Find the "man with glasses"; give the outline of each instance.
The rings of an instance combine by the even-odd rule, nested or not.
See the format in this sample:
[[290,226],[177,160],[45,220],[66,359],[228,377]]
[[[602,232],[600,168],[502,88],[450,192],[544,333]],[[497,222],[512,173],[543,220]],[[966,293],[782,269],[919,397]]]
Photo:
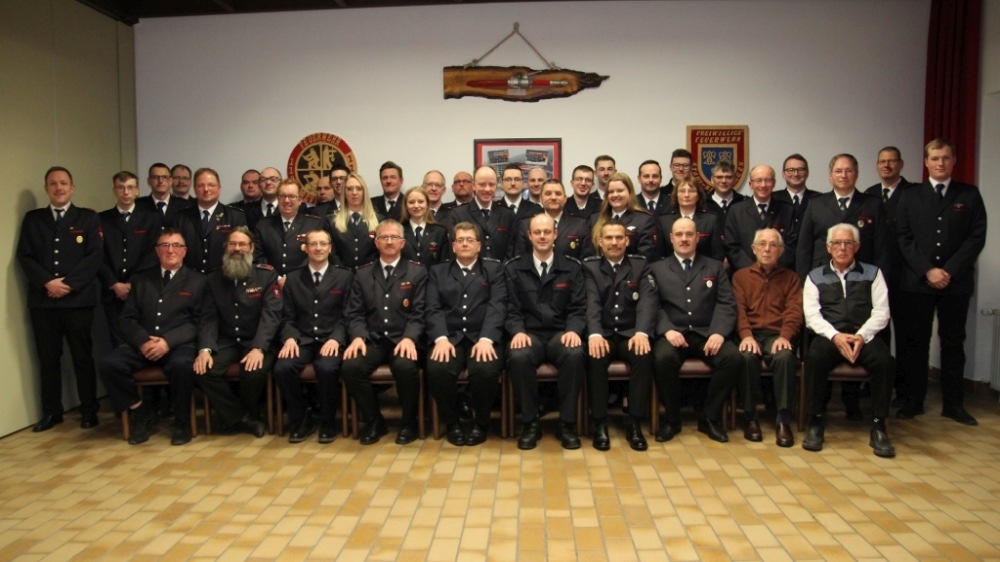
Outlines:
[[[253,264],[254,246],[249,230],[241,225],[228,234],[222,268],[208,275],[205,301],[203,305],[198,340],[199,351],[194,363],[195,380],[209,398],[226,431],[244,431],[259,438],[265,434],[265,424],[261,420],[259,404],[274,357],[271,347],[281,322],[282,302],[277,272],[269,265]],[[239,398],[235,395],[225,375],[230,366],[239,362]]]
[[587,165],[579,165],[573,169],[571,177],[571,186],[574,193],[566,205],[565,211],[567,215],[589,220],[590,216],[599,212],[602,202],[598,197],[591,197],[591,193],[594,183],[594,169]]
[[380,166],[379,174],[383,195],[370,197],[372,204],[376,212],[380,215],[397,221],[400,220],[404,200],[400,197],[403,180],[403,171],[399,165],[391,161],[387,161]]
[[122,334],[126,342],[101,359],[99,367],[105,381],[115,412],[129,412],[131,429],[129,443],[134,445],[147,441],[158,420],[155,409],[141,399],[133,374],[141,368],[150,365],[162,365],[169,380],[175,418],[171,444],[182,445],[191,441],[189,423],[195,349],[202,306],[205,298],[206,278],[183,264],[186,252],[185,238],[177,229],[165,228],[160,234],[155,247],[160,266],[136,275],[121,317]]
[[311,213],[320,217],[324,217],[335,212],[339,209],[339,199],[343,191],[345,183],[350,171],[347,167],[341,164],[335,164],[329,175],[324,175],[317,181],[316,192],[316,204],[310,209]]
[[[889,324],[888,290],[883,275],[876,266],[855,259],[862,239],[858,228],[848,222],[829,227],[825,246],[832,260],[808,272],[803,291],[803,303],[806,325],[815,335],[810,341],[805,357],[804,378],[807,400],[806,406],[809,417],[808,433],[803,442],[803,449],[811,451],[821,451],[824,445],[826,393],[829,372],[842,362],[862,365],[870,375],[873,412],[869,443],[876,456],[890,458],[896,454],[887,434],[885,419],[888,415],[892,389],[892,361],[887,343],[877,334]],[[842,160],[836,167],[847,166]]]
[[171,168],[171,183],[173,196],[183,199],[191,199],[190,194],[192,175],[191,169],[187,166],[183,164],[177,164]]
[[747,198],[734,189],[735,177],[735,169],[729,161],[721,161],[712,168],[711,186],[712,190],[706,201],[706,209],[717,214],[724,225],[730,208],[735,204]]
[[423,265],[400,258],[405,241],[402,224],[392,219],[384,219],[376,229],[376,243],[380,259],[357,268],[346,309],[347,335],[351,343],[344,352],[342,378],[347,391],[357,403],[359,411],[366,424],[359,439],[362,445],[373,445],[387,432],[385,420],[380,411],[376,394],[368,377],[380,364],[389,364],[402,408],[402,427],[396,437],[396,443],[403,446],[417,439],[417,417],[419,394],[419,348],[424,341],[425,321],[424,317],[427,273]]
[[[430,267],[427,289],[427,333],[431,348],[427,365],[427,382],[429,391],[447,428],[446,439],[454,446],[474,446],[482,444],[487,438],[491,410],[495,401],[503,362],[503,327],[507,312],[507,290],[502,263],[494,259],[480,256],[481,245],[478,231],[473,223],[463,222],[453,228],[452,247],[455,260]],[[458,375],[467,369],[469,402],[474,415],[474,423],[465,431],[459,423],[460,405],[457,386]]]
[[261,170],[259,180],[259,184],[261,195],[259,202],[257,204],[246,207],[246,217],[247,225],[252,232],[261,219],[271,217],[278,213],[278,203],[277,198],[279,185],[282,179],[281,173],[276,168],[270,167],[266,167]]
[[665,185],[661,187],[661,193],[668,198],[680,181],[692,174],[693,154],[689,151],[679,147],[672,152],[669,166],[671,174],[671,180]]
[[439,222],[443,220],[447,212],[446,206],[442,201],[445,188],[445,179],[443,174],[436,170],[432,170],[425,173],[421,184],[427,194],[428,204],[428,208],[435,219]]
[[806,184],[809,174],[808,161],[801,155],[796,153],[789,156],[784,161],[782,169],[783,178],[786,184],[785,189],[774,192],[775,199],[792,205],[793,213],[793,228],[798,229],[810,199],[820,194],[820,192],[807,188]]
[[209,168],[201,168],[194,174],[196,199],[196,205],[186,209],[177,215],[176,228],[181,232],[188,244],[188,248],[184,264],[204,275],[221,268],[227,235],[237,226],[248,226],[244,213],[240,210],[218,202],[222,186],[217,172]]
[[[726,254],[731,272],[753,265],[760,258],[752,246],[757,231],[767,228],[776,230],[788,246],[795,248],[796,236],[793,229],[793,220],[791,206],[776,200],[772,195],[775,182],[775,172],[769,165],[758,165],[750,171],[750,185],[754,196],[735,203],[727,215],[724,230],[724,241]],[[794,251],[781,256],[781,264],[794,270]]]
[[491,166],[482,166],[475,171],[475,197],[472,202],[454,209],[448,213],[448,224],[453,225],[462,222],[470,222],[476,225],[482,235],[483,255],[503,261],[513,257],[517,241],[516,224],[514,214],[510,209],[493,203],[497,184],[497,173]]
[[654,160],[646,160],[640,164],[636,178],[640,188],[640,194],[636,201],[654,217],[670,212],[671,207],[670,198],[670,192],[666,192],[661,189],[662,174],[660,164]]
[[304,244],[306,233],[316,229],[331,230],[330,223],[323,218],[313,215],[311,210],[305,210],[302,206],[300,183],[295,178],[289,178],[282,181],[278,191],[278,214],[260,220],[253,231],[254,247],[253,255],[255,263],[267,263],[277,272],[279,285],[283,286],[288,274],[305,265],[307,254]]
[[501,207],[505,207],[511,210],[515,217],[515,225],[523,220],[528,219],[542,211],[542,206],[524,199],[524,182],[523,173],[519,165],[513,164],[504,169],[501,188],[505,196],[496,203]]
[[141,208],[156,212],[160,215],[162,224],[164,227],[173,225],[177,214],[184,209],[195,205],[193,200],[179,198],[170,194],[171,186],[170,168],[162,163],[153,163],[148,170],[147,184],[150,188],[150,195],[137,198],[136,205]]
[[449,212],[459,206],[463,205],[472,201],[474,197],[474,181],[472,175],[464,171],[459,171],[453,176],[452,190],[454,197],[454,201],[449,202],[442,204],[442,208],[445,212]]
[[243,198],[231,205],[242,210],[247,213],[249,208],[259,201],[261,197],[260,182],[260,174],[257,170],[249,169],[242,174],[241,178],[240,189]]

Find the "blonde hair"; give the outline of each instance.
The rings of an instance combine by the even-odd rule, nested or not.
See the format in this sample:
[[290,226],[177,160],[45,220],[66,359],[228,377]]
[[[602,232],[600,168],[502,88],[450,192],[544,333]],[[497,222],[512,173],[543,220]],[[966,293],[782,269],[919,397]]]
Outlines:
[[435,224],[436,220],[431,212],[429,205],[429,197],[424,186],[415,186],[408,189],[403,196],[400,223],[406,223],[412,218],[409,213],[407,203],[411,195],[415,193],[422,195],[425,199],[426,207],[424,215],[420,218],[422,222],[429,224]]
[[[628,175],[620,172],[612,175],[608,181],[609,191],[611,183],[617,181],[623,183],[629,194],[629,198],[623,213],[629,211],[646,212],[638,203],[633,183]],[[598,243],[602,227],[612,219],[614,212],[609,202],[609,197],[605,196],[598,214],[598,218],[591,232],[591,237],[594,248],[599,248]]]
[[363,177],[356,173],[351,172],[344,181],[344,187],[338,199],[339,209],[335,214],[331,222],[334,228],[340,232],[347,232],[349,222],[352,212],[348,208],[346,202],[347,184],[351,179],[355,179],[360,183],[362,190],[362,210],[360,211],[361,219],[367,224],[370,229],[374,229],[377,225],[379,221],[369,197],[367,185]]

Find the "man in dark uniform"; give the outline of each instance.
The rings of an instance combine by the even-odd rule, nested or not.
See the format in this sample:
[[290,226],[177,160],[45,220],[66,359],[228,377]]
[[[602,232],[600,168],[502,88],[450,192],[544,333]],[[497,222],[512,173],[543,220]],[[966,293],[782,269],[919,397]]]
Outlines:
[[497,201],[497,205],[510,209],[514,214],[516,224],[537,214],[542,212],[542,207],[538,204],[527,200],[522,197],[524,189],[524,182],[523,173],[519,165],[514,164],[507,167],[503,172],[501,188],[506,196]]
[[711,184],[713,188],[706,200],[706,209],[717,214],[724,224],[730,208],[747,197],[740,194],[734,185],[736,179],[734,166],[729,161],[721,161],[712,168]]
[[153,408],[141,399],[132,374],[140,368],[154,364],[163,366],[170,383],[175,420],[171,443],[179,446],[192,440],[189,425],[195,347],[202,304],[205,298],[206,278],[183,264],[186,247],[183,236],[176,229],[166,228],[161,233],[155,246],[160,266],[134,276],[132,288],[121,317],[122,334],[126,342],[101,359],[99,366],[116,412],[130,411],[131,429],[129,444],[138,444],[147,441],[157,422],[157,416]]
[[204,275],[221,268],[227,235],[237,226],[248,226],[244,213],[238,209],[219,202],[221,183],[217,172],[209,168],[201,168],[195,172],[195,191],[197,204],[180,212],[177,216],[175,225],[184,237],[188,246],[184,264]]
[[629,396],[629,421],[626,425],[626,439],[633,450],[644,451],[649,447],[641,429],[641,422],[647,414],[653,373],[653,358],[649,336],[655,327],[657,305],[655,289],[648,281],[648,273],[645,257],[625,254],[628,242],[624,225],[613,220],[604,224],[598,242],[602,256],[589,257],[584,262],[587,296],[588,349],[589,353],[588,382],[589,408],[595,425],[593,447],[604,452],[610,448],[607,420],[608,392],[608,369],[612,359],[622,359],[630,365]]
[[457,207],[471,202],[474,198],[474,181],[472,175],[464,171],[459,171],[453,176],[452,192],[454,196],[454,200],[442,204],[441,209],[446,214]]
[[[802,155],[796,153],[787,157],[783,163],[782,170],[786,188],[773,193],[775,199],[791,205],[793,210],[793,228],[798,229],[810,199],[820,194],[820,192],[807,188],[806,184],[809,174],[808,163]],[[794,253],[795,246],[789,245],[789,253]]]
[[421,185],[427,194],[427,199],[428,209],[438,223],[442,223],[447,213],[447,208],[442,201],[445,189],[445,179],[443,174],[437,170],[431,170],[424,174]]
[[[491,410],[495,401],[502,364],[503,326],[507,311],[507,290],[502,263],[497,260],[479,255],[481,245],[478,231],[472,223],[460,223],[454,226],[452,248],[456,259],[430,267],[427,291],[427,332],[432,346],[427,367],[427,382],[430,393],[438,405],[438,410],[447,427],[447,440],[455,446],[483,444],[487,436]],[[468,392],[475,419],[470,429],[465,432],[459,423],[458,375],[468,369]]]
[[87,429],[97,426],[96,376],[92,351],[93,312],[97,302],[97,275],[104,257],[99,216],[94,211],[73,206],[71,201],[75,188],[71,173],[63,167],[52,167],[45,173],[45,188],[50,204],[45,207],[28,212],[23,219],[17,249],[18,260],[28,279],[28,304],[39,364],[41,386],[42,418],[32,427],[35,432],[44,431],[63,421],[61,360],[64,339],[69,346],[73,361],[81,413],[81,427]]
[[403,199],[400,195],[403,182],[403,172],[399,165],[391,161],[386,161],[380,168],[380,179],[383,195],[371,197],[372,204],[377,214],[394,220],[399,221],[404,203]]
[[136,205],[144,210],[159,212],[162,226],[172,226],[178,213],[184,209],[194,206],[195,202],[190,199],[185,199],[171,195],[171,177],[170,168],[162,163],[155,163],[149,167],[147,181],[150,188],[150,195],[136,198]]
[[681,218],[673,223],[670,235],[674,254],[650,266],[651,282],[656,284],[659,308],[654,349],[656,369],[654,377],[660,398],[666,409],[666,415],[655,435],[656,441],[668,441],[681,431],[680,410],[680,369],[686,357],[696,357],[710,364],[713,371],[698,429],[714,441],[727,442],[728,438],[722,419],[723,406],[729,397],[743,367],[742,359],[735,345],[727,340],[735,327],[736,309],[728,275],[719,261],[695,254],[698,238],[695,223],[691,219]]
[[966,425],[976,425],[978,421],[964,409],[965,329],[971,297],[975,289],[974,265],[986,242],[987,218],[984,202],[976,186],[952,180],[956,154],[952,143],[944,139],[936,139],[925,145],[924,162],[929,174],[929,181],[911,187],[904,193],[897,212],[898,238],[906,268],[899,277],[900,301],[907,303],[898,312],[899,327],[903,327],[899,357],[907,384],[907,404],[896,413],[899,419],[908,419],[923,413],[928,381],[928,354],[933,318],[937,313],[941,352],[942,415]]
[[276,215],[278,211],[277,191],[282,178],[280,171],[272,167],[265,167],[260,171],[258,182],[260,197],[255,204],[247,205],[242,208],[245,214],[246,225],[253,233],[259,220]]
[[[760,165],[753,168],[750,173],[750,185],[753,191],[753,196],[736,203],[726,216],[724,240],[727,257],[731,272],[753,265],[757,260],[752,246],[757,231],[766,228],[777,230],[789,247],[794,248],[796,239],[793,227],[794,218],[791,206],[776,200],[771,196],[775,183],[775,172],[770,166]],[[781,254],[781,265],[794,270],[794,251]]]
[[[586,219],[568,215],[564,211],[567,198],[564,187],[559,180],[549,179],[543,185],[541,192],[541,198],[544,210],[555,222],[557,233],[554,249],[555,253],[580,260],[594,254],[590,228]],[[532,249],[529,233],[530,218],[520,222],[518,229],[521,233],[520,242],[517,253],[522,254],[530,253]]]
[[542,362],[549,362],[557,365],[560,429],[558,435],[564,449],[580,448],[580,440],[575,427],[578,400],[586,359],[582,338],[586,328],[586,292],[583,272],[580,261],[553,253],[553,246],[557,234],[552,217],[544,213],[531,218],[529,234],[533,250],[505,264],[509,304],[505,327],[511,336],[508,372],[521,405],[521,416],[524,426],[517,445],[521,449],[534,449],[541,436],[539,413],[539,393],[536,369]]
[[331,262],[331,238],[327,229],[315,229],[306,233],[308,260],[307,265],[290,273],[284,285],[283,329],[280,336],[283,343],[273,370],[273,375],[288,408],[291,431],[289,441],[295,443],[305,441],[315,430],[315,421],[307,403],[299,377],[306,365],[313,363],[319,387],[320,427],[319,442],[325,444],[334,441],[336,433],[335,417],[340,395],[339,373],[341,364],[340,350],[345,347],[346,335],[344,319],[344,309],[353,278],[352,272]]
[[254,169],[249,169],[242,174],[240,187],[241,193],[241,199],[231,205],[240,209],[247,213],[248,208],[258,203],[261,197],[260,182],[260,173]]
[[594,183],[594,169],[587,165],[580,165],[573,169],[571,177],[571,186],[573,190],[573,195],[568,201],[564,208],[565,213],[571,216],[587,219],[599,212],[602,204],[601,198],[591,193]]
[[[207,395],[227,431],[243,430],[260,438],[265,434],[265,426],[259,414],[259,404],[274,357],[271,347],[280,325],[282,304],[278,275],[270,265],[253,263],[254,245],[248,229],[240,225],[227,236],[226,251],[221,269],[209,274],[199,333],[199,352],[193,364],[198,383]],[[225,376],[229,366],[240,362],[239,399],[235,396]]]
[[104,258],[99,274],[103,296],[102,301],[113,346],[116,347],[124,342],[120,334],[120,314],[131,288],[131,279],[134,274],[155,267],[157,263],[154,247],[161,228],[161,218],[158,213],[138,206],[135,202],[138,195],[138,178],[130,172],[122,171],[113,176],[113,191],[117,201],[115,206],[99,214],[104,238]]
[[640,164],[636,179],[640,187],[640,192],[637,200],[640,205],[655,217],[666,213],[671,209],[670,192],[661,190],[662,172],[659,162],[653,160],[646,160]]
[[369,376],[379,365],[388,363],[395,381],[402,408],[402,426],[395,443],[404,445],[416,440],[419,390],[419,346],[423,340],[425,328],[424,314],[427,272],[420,264],[401,259],[402,248],[405,243],[402,224],[387,218],[376,227],[376,242],[380,258],[357,269],[345,313],[350,344],[345,351],[342,377],[347,390],[354,399],[366,424],[360,438],[362,445],[375,444],[387,431]]
[[331,230],[330,223],[321,217],[313,215],[302,207],[301,186],[295,178],[289,178],[282,181],[278,189],[278,213],[268,218],[261,219],[253,232],[254,244],[254,262],[270,264],[279,276],[279,283],[283,284],[287,275],[292,271],[304,266],[307,259],[307,253],[304,242],[306,233],[315,229]]
[[692,175],[693,156],[691,152],[683,148],[679,148],[672,151],[669,166],[671,174],[671,180],[666,184],[661,187],[661,193],[665,196],[669,198],[674,189],[679,185],[682,180]]
[[191,199],[190,193],[192,176],[190,168],[183,164],[175,164],[171,169],[171,174],[172,196],[182,199]]
[[476,225],[482,235],[482,255],[503,261],[513,256],[517,240],[515,216],[510,209],[494,204],[493,197],[496,190],[497,178],[495,170],[488,166],[483,166],[475,171],[474,200],[468,204],[455,208],[448,213],[446,226],[452,226],[461,222],[470,222]]

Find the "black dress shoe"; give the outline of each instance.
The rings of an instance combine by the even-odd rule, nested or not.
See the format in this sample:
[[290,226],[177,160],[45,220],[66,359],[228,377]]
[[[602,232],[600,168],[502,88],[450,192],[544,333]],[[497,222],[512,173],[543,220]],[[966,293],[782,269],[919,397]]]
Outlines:
[[325,425],[321,425],[319,432],[318,440],[320,444],[327,444],[331,443],[335,440],[337,432],[336,428],[329,426]]
[[177,446],[189,443],[192,439],[191,431],[186,425],[176,425],[173,430],[171,441],[171,445]]
[[418,433],[416,428],[410,425],[404,425],[400,430],[394,442],[398,445],[405,445],[411,443],[417,439],[417,435]]
[[654,436],[655,441],[660,442],[664,442],[668,441],[681,432],[683,426],[678,422],[670,422],[665,420],[659,424]]
[[560,423],[560,428],[558,437],[564,449],[572,450],[581,448],[581,442],[573,424],[571,423]]
[[266,433],[266,424],[262,421],[252,418],[248,415],[245,415],[241,421],[241,424],[244,432],[252,435],[257,438],[263,437]]
[[642,432],[640,423],[637,421],[634,422],[626,426],[626,439],[633,450],[638,451],[646,451],[648,448],[648,444]]
[[610,448],[610,440],[608,431],[608,427],[606,423],[600,423],[595,427],[593,438],[593,447],[598,450],[603,451],[608,451]]
[[820,425],[811,425],[808,427],[807,434],[802,445],[805,450],[816,452],[821,451],[823,447],[825,428]]
[[89,429],[97,427],[98,423],[98,417],[96,413],[92,413],[88,414],[84,414],[81,419],[80,426],[83,429]]
[[536,420],[531,422],[526,423],[523,428],[517,444],[518,448],[522,450],[527,450],[534,449],[541,437],[541,429],[539,420]]
[[914,418],[915,416],[924,414],[924,408],[916,409],[907,407],[904,407],[897,411],[896,418],[902,420],[909,420]]
[[776,442],[779,447],[792,447],[794,444],[794,436],[789,422],[778,422],[776,430]]
[[947,418],[949,418],[962,424],[972,426],[978,425],[977,420],[961,407],[956,408],[944,409],[941,415]]
[[891,443],[887,434],[885,431],[878,429],[872,429],[870,435],[870,441],[869,445],[874,449],[874,455],[885,458],[891,458],[895,457],[895,450]]
[[745,421],[744,428],[744,437],[749,441],[756,442],[760,442],[763,440],[761,427],[758,419],[753,418]]
[[465,438],[465,446],[476,446],[480,445],[486,441],[488,432],[486,427],[481,426],[477,424],[473,424],[473,425]]
[[378,417],[377,419],[367,424],[360,435],[359,442],[363,445],[370,445],[379,441],[387,432],[384,418]]
[[149,440],[151,432],[151,427],[144,424],[135,424],[130,426],[130,435],[128,441],[129,445],[137,445],[145,442]]
[[316,430],[316,424],[313,418],[311,411],[307,410],[305,415],[294,430],[289,437],[289,443],[300,443],[306,441]]
[[46,414],[33,426],[32,431],[37,432],[47,431],[56,425],[63,422],[63,416],[59,415]]
[[464,446],[466,443],[466,436],[460,424],[455,423],[449,425],[447,429],[446,438],[449,443],[455,446]]
[[712,440],[723,443],[728,442],[728,436],[720,424],[707,419],[701,419],[698,423],[698,431],[704,433]]

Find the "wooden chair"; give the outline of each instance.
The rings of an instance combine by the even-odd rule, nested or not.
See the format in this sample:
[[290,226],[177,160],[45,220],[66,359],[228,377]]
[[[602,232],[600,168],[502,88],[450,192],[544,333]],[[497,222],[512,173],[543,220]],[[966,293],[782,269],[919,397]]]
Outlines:
[[[342,381],[341,386],[341,409],[344,421],[344,435],[347,435],[348,416],[350,419],[350,435],[354,438],[358,438],[360,424],[356,401],[350,397],[346,387]],[[424,439],[426,435],[425,408],[425,390],[423,369],[419,369],[418,374],[418,397],[417,401],[418,407],[417,418],[419,438]],[[375,369],[368,379],[373,384],[396,384],[388,364],[382,364]]]
[[[150,386],[169,386],[169,380],[164,370],[161,366],[151,365],[140,369],[133,374],[136,385],[140,388]],[[197,436],[197,419],[196,414],[194,393],[189,396],[190,404],[190,417],[189,421],[192,438]],[[129,411],[127,409],[121,414],[123,436],[126,441],[129,439],[131,432]]]
[[[798,398],[799,404],[797,426],[799,432],[805,431],[806,426],[809,396],[807,396],[805,372],[805,359],[808,355],[808,346],[811,339],[818,336],[807,330],[803,337],[802,365],[799,371],[799,391]],[[871,378],[870,374],[861,365],[854,365],[844,361],[836,366],[830,373],[828,377],[828,382],[869,382]]]
[[[710,379],[713,373],[712,367],[701,359],[693,358],[686,358],[682,364],[679,375],[680,380],[703,379]],[[734,428],[736,423],[737,391],[734,389],[723,411],[723,418],[730,429]],[[653,399],[650,418],[652,431],[655,432],[659,424],[659,403],[655,380],[651,392]]]

